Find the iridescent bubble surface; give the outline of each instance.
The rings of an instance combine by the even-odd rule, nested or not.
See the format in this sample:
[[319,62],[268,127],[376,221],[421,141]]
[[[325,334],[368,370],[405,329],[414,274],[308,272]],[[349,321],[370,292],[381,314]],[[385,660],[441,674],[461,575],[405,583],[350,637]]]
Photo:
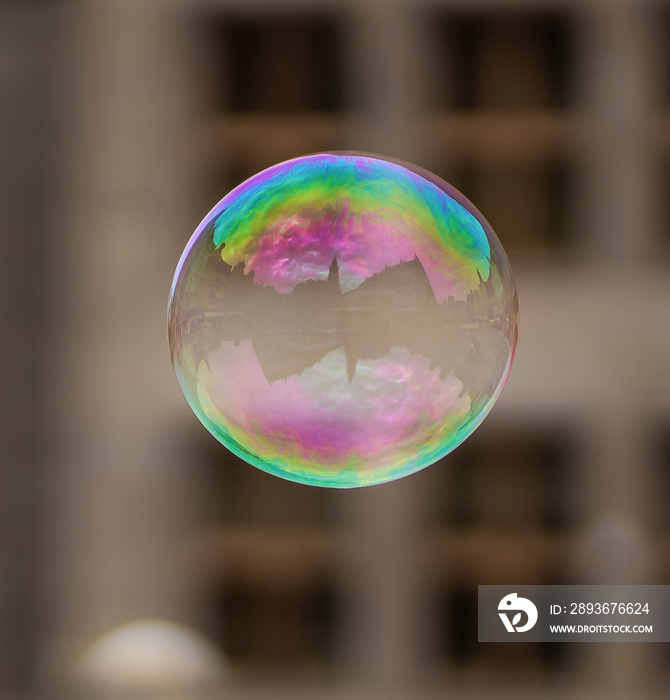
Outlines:
[[254,176],[225,196],[204,219],[187,245],[177,267],[169,301],[169,339],[174,367],[187,401],[204,426],[232,452],[265,471],[298,482],[334,487],[355,487],[389,481],[420,470],[449,453],[472,433],[493,406],[509,376],[516,343],[517,296],[507,257],[491,227],[466,198],[441,179],[418,167],[377,156],[338,153],[310,155],[281,163]]

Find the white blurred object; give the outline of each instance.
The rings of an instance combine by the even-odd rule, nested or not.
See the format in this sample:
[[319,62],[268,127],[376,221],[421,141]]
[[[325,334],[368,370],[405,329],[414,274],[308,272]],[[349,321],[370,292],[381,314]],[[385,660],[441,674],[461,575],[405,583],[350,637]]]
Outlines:
[[219,651],[202,636],[183,626],[161,620],[139,620],[114,629],[92,644],[81,658],[75,669],[74,678],[77,697],[105,700],[155,699],[166,700],[208,700],[219,697],[226,674],[224,661]]

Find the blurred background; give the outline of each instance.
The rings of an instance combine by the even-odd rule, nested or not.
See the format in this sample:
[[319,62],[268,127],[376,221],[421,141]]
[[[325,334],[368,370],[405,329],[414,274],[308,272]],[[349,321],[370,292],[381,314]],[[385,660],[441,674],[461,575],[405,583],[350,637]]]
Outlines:
[[[668,697],[670,650],[659,644],[478,644],[476,602],[477,584],[670,583],[670,1],[650,0],[0,0],[0,305],[0,697],[193,700],[220,698],[531,698]],[[354,491],[329,491],[284,482],[238,462],[200,426],[183,399],[169,361],[165,316],[169,286],[179,255],[201,218],[229,189],[258,170],[286,158],[326,149],[359,149],[403,158],[432,170],[462,190],[488,218],[508,252],[520,291],[520,341],[509,386],[485,423],[464,446],[438,464],[401,482]]]

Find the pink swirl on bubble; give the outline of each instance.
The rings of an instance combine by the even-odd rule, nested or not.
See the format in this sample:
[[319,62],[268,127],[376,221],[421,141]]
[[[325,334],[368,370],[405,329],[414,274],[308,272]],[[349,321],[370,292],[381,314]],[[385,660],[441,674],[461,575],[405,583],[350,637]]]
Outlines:
[[413,355],[403,348],[395,347],[384,357],[374,360],[359,360],[353,381],[347,381],[346,357],[342,348],[330,352],[319,362],[297,375],[270,383],[265,377],[256,357],[251,341],[247,340],[239,344],[224,342],[199,369],[199,382],[217,413],[213,420],[221,417],[246,434],[251,442],[259,438],[264,450],[271,446],[280,453],[284,450],[294,450],[300,458],[316,460],[329,465],[345,460],[353,453],[368,458],[380,457],[389,451],[415,444],[417,440],[429,440],[450,415],[466,415],[470,406],[469,397],[461,395],[463,384],[451,374],[441,378],[439,368],[431,369],[429,360],[421,356]]

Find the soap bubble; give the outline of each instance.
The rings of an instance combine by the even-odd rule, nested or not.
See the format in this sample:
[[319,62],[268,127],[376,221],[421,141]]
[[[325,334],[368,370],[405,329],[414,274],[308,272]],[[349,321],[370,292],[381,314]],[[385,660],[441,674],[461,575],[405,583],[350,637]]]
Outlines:
[[437,176],[407,163],[355,152],[304,156],[270,167],[233,189],[208,214],[189,241],[176,269],[169,302],[169,340],[174,367],[187,401],[204,426],[236,455],[267,472],[301,483],[344,488],[387,482],[427,467],[462,443],[483,420],[500,394],[510,372],[516,343],[517,296],[509,264],[500,242],[486,221],[465,197]]

